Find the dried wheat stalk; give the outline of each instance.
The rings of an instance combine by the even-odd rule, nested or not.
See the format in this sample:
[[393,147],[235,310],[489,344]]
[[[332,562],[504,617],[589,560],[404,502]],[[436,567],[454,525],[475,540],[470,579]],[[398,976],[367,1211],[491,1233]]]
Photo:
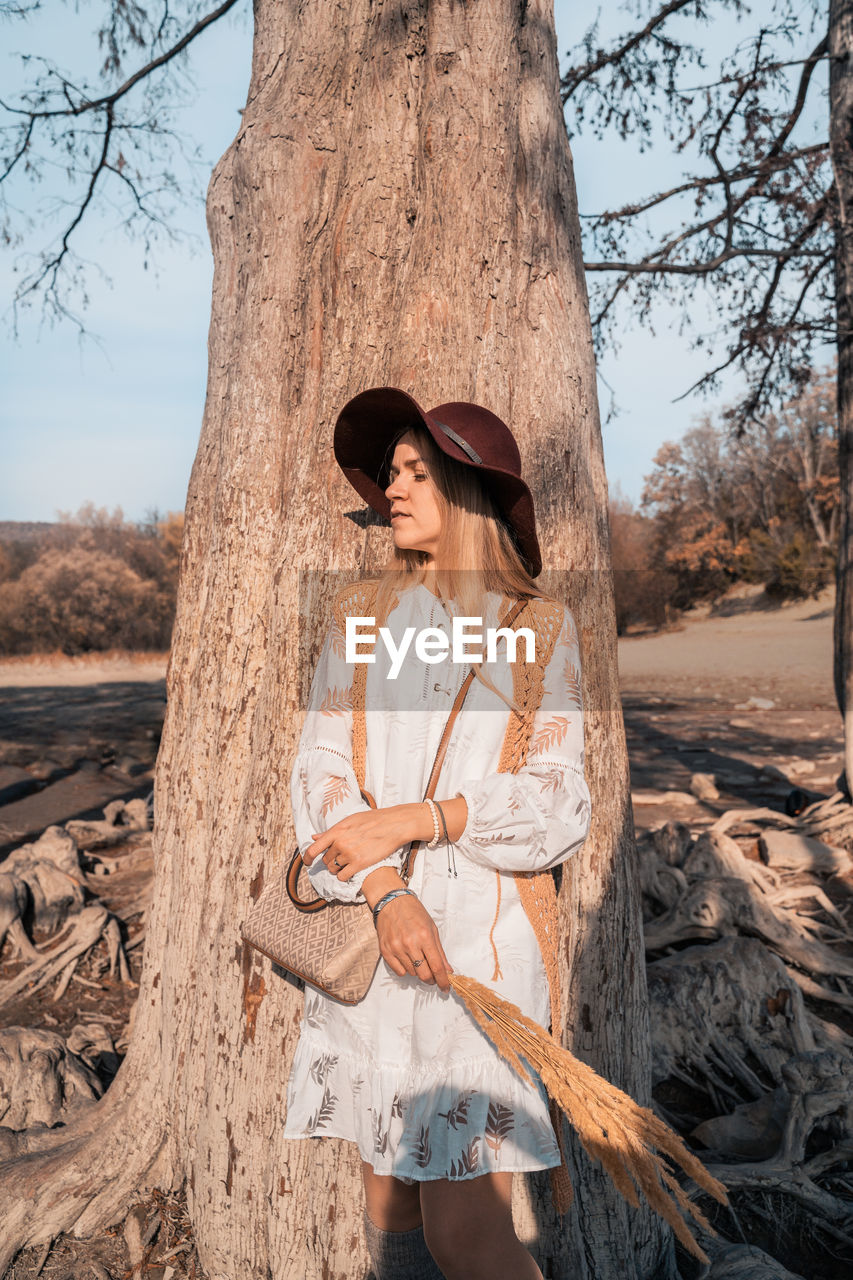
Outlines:
[[706,1264],[708,1260],[680,1213],[689,1213],[704,1230],[716,1235],[705,1216],[692,1202],[657,1152],[663,1153],[684,1170],[696,1184],[724,1205],[728,1203],[725,1186],[708,1172],[696,1156],[691,1153],[681,1138],[648,1108],[642,1107],[559,1044],[552,1035],[491,989],[464,975],[452,974],[451,985],[499,1052],[524,1079],[533,1080],[522,1058],[537,1072],[548,1094],[571,1123],[588,1155],[601,1163],[624,1198],[635,1208],[639,1203],[635,1185],[642,1191],[650,1205],[666,1220],[687,1250]]

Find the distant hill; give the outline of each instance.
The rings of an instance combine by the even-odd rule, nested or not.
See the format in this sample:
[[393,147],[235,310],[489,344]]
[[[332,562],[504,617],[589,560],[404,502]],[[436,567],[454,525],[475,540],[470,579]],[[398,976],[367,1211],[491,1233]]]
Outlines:
[[6,521],[0,520],[0,543],[17,542],[25,542],[37,540],[54,527],[56,522],[36,521]]

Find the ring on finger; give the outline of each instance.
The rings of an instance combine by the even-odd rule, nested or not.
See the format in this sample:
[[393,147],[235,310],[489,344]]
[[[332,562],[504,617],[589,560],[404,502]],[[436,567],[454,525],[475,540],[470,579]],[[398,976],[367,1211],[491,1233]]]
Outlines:
[[423,962],[423,958],[420,959],[412,962],[413,966],[413,967],[417,969]]
[[342,865],[338,859],[336,855],[333,861],[334,866],[340,869],[342,868]]

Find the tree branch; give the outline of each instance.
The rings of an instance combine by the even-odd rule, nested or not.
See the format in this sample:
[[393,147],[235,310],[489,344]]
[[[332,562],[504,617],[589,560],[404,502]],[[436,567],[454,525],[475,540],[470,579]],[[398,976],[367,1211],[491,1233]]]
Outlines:
[[[128,228],[143,221],[151,233],[176,239],[179,233],[170,225],[171,199],[179,198],[183,188],[169,166],[163,168],[152,182],[151,168],[158,162],[157,148],[168,138],[169,146],[181,150],[191,166],[195,158],[186,155],[181,138],[160,115],[170,109],[159,82],[151,87],[150,78],[181,55],[204,31],[235,7],[239,0],[222,0],[165,50],[153,55],[173,22],[167,2],[150,35],[142,33],[133,10],[128,28],[131,45],[146,47],[148,60],[109,92],[95,96],[88,84],[81,86],[43,57],[31,59],[40,68],[32,85],[20,92],[18,103],[0,102],[12,119],[5,131],[9,146],[0,163],[0,189],[4,193],[21,171],[37,178],[43,169],[54,167],[59,152],[59,165],[73,189],[67,225],[62,225],[16,288],[12,311],[17,323],[18,305],[30,301],[39,290],[57,315],[72,318],[85,333],[81,319],[70,312],[61,292],[81,282],[80,258],[71,248],[77,230],[95,203],[104,200],[105,176],[118,177],[134,201],[124,221]],[[114,72],[108,83],[124,75],[121,65],[123,53],[114,25],[99,34],[109,51],[103,74]],[[149,86],[135,115],[129,95],[142,84]]]
[[[755,246],[736,246],[721,252],[715,257],[702,262],[668,263],[660,261],[622,262],[584,262],[584,270],[589,271],[618,271],[630,275],[648,274],[695,275],[705,275],[716,270],[725,263],[742,257],[755,258],[784,259],[788,256],[783,249],[762,248]],[[823,257],[823,251],[817,250],[802,250],[798,257]],[[690,230],[689,235],[698,234],[699,228]]]
[[562,99],[564,105],[581,84],[591,79],[608,65],[616,65],[635,49],[673,14],[694,3],[696,0],[668,0],[641,30],[636,31],[610,52],[600,51],[598,57],[581,67],[572,69],[561,79]]
[[806,61],[800,79],[794,105],[785,124],[770,149],[766,154],[766,159],[771,159],[782,147],[799,119],[804,107],[811,78],[817,63],[828,50],[828,36],[825,36],[818,44]]
[[97,99],[87,100],[75,104],[70,101],[66,108],[40,110],[24,107],[12,107],[0,99],[0,105],[10,113],[26,115],[34,120],[60,117],[77,116],[89,111],[96,111],[112,107],[141,81],[157,69],[167,64],[192,42],[200,33],[234,7],[238,0],[224,0],[220,6],[202,18],[172,47],[140,68],[114,91]]
[[[765,73],[784,69],[790,67],[801,66],[822,61],[827,61],[834,57],[842,57],[846,55],[830,55],[827,50],[818,55],[814,53],[804,58],[787,60],[779,60],[767,63],[763,68]],[[686,86],[679,86],[677,91],[681,94],[696,93],[704,93],[711,89],[723,87],[730,84],[739,83],[741,77],[737,75],[730,75],[702,85]]]
[[55,288],[57,275],[64,259],[69,251],[69,241],[72,234],[81,221],[86,210],[92,200],[99,176],[106,167],[113,122],[113,107],[110,103],[106,109],[106,119],[100,156],[96,165],[91,174],[87,190],[75,215],[63,234],[58,253],[48,259],[34,279],[16,294],[16,302],[20,301],[39,286],[49,273],[51,274],[51,289]]
[[693,178],[667,191],[658,193],[640,203],[624,206],[620,209],[599,214],[580,214],[583,219],[590,220],[597,219],[607,223],[629,219],[647,211],[675,197],[693,191],[702,191],[726,181],[732,183],[765,177],[787,167],[797,160],[821,154],[829,149],[829,140],[776,155],[771,161],[765,156],[758,162],[736,168],[728,172],[725,179],[718,174]]

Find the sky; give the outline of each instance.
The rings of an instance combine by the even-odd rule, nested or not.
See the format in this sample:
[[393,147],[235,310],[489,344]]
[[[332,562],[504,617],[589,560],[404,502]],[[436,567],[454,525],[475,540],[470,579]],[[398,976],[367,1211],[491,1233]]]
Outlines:
[[[204,158],[194,171],[198,199],[178,212],[177,221],[192,239],[174,246],[160,242],[147,256],[143,244],[122,234],[119,210],[107,209],[81,227],[78,248],[95,266],[87,273],[85,323],[97,340],[82,340],[71,322],[44,324],[37,310],[20,314],[15,337],[8,303],[16,281],[14,251],[2,255],[4,305],[0,310],[2,361],[0,520],[54,520],[60,511],[75,512],[87,500],[112,511],[119,505],[128,521],[183,508],[204,407],[212,261],[205,225],[203,198],[210,170],[235,136],[247,90],[251,53],[251,25],[247,0],[201,35],[192,54],[191,73],[195,84],[179,114],[179,128],[199,144]],[[619,352],[605,352],[598,367],[606,469],[610,487],[638,502],[656,450],[664,441],[678,439],[700,414],[721,407],[737,393],[740,384],[730,376],[714,399],[674,402],[707,367],[709,352],[697,353],[674,331],[673,314],[661,307],[654,318],[655,333],[627,321]],[[20,53],[51,57],[76,76],[95,73],[101,58],[93,35],[102,6],[97,0],[67,6],[51,0],[25,21],[4,22],[0,70],[4,101],[14,101],[14,88],[23,83]],[[581,215],[624,202],[626,191],[648,192],[665,186],[681,172],[664,145],[642,155],[634,142],[597,141],[590,132],[571,137]],[[581,39],[593,10],[557,0],[555,11],[561,68],[568,49]],[[40,247],[43,219],[58,210],[50,183],[16,196],[34,223],[22,248]],[[732,31],[720,20],[704,35],[710,66],[732,42]],[[612,3],[602,18],[602,35],[631,26],[629,15]],[[621,412],[607,420],[613,398]]]

